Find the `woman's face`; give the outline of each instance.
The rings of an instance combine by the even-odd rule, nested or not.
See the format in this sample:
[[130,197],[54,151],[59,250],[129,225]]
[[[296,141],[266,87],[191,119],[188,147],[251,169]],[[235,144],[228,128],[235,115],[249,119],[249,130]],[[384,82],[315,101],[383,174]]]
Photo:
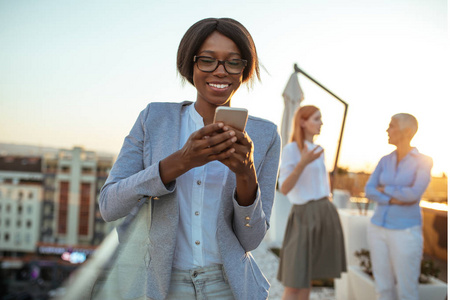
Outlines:
[[388,143],[394,145],[398,145],[399,143],[404,137],[403,131],[401,129],[398,120],[392,118],[390,123],[388,129],[386,130],[388,134]]
[[323,125],[321,113],[318,109],[317,111],[310,116],[307,120],[303,122],[302,126],[306,135],[310,135],[314,136],[320,134],[321,128],[322,124]]
[[[225,69],[223,65],[219,65],[216,70],[211,73],[203,72],[194,63],[193,78],[194,84],[197,90],[197,103],[207,103],[214,106],[230,106],[230,102],[231,98],[241,85],[242,81],[242,74],[230,75]],[[198,51],[197,56],[209,56],[222,61],[234,59],[242,59],[241,54],[237,46],[232,40],[221,34],[215,31],[206,39]]]

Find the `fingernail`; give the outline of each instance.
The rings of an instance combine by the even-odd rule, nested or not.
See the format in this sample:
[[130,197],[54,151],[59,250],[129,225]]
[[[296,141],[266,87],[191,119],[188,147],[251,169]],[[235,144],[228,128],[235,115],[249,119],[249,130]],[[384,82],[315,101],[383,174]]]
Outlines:
[[234,147],[233,149],[232,147],[230,150],[231,153],[234,153],[235,151]]
[[225,125],[222,123],[218,123],[219,128],[223,127]]
[[222,128],[226,131],[227,131],[230,129],[226,126]]
[[234,131],[230,131],[229,135],[230,133],[230,136],[234,136],[235,134],[235,132]]
[[235,138],[234,136],[231,140],[232,142],[236,142],[237,140],[236,136]]

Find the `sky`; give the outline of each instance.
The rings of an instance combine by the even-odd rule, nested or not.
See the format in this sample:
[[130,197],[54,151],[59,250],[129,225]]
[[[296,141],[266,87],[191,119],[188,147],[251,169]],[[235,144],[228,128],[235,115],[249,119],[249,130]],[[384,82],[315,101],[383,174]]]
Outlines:
[[[250,114],[265,118],[280,126],[284,107],[282,94],[295,64],[349,104],[338,165],[353,171],[371,172],[381,157],[393,151],[395,147],[388,145],[386,130],[392,115],[403,111],[415,115],[419,122],[419,130],[411,144],[434,159],[433,175],[438,176],[447,171],[450,164],[447,152],[448,136],[448,109],[450,78],[448,4],[446,0],[350,0],[242,1],[233,0],[213,4],[209,1],[124,1],[96,0],[92,1],[0,0],[0,143],[9,143],[67,148],[82,146],[87,150],[106,152],[117,155],[126,136],[140,112],[150,102],[160,101],[179,102],[185,100],[195,101],[197,91],[188,84],[183,84],[176,70],[176,55],[179,42],[188,28],[198,20],[209,17],[231,17],[241,22],[249,31],[254,39],[261,64],[261,80],[251,88],[242,86],[232,99],[232,106],[249,108]],[[327,169],[333,169],[344,106],[300,73],[298,78],[305,95],[304,104],[316,105],[321,109],[324,123],[321,134],[315,141],[325,148]]]

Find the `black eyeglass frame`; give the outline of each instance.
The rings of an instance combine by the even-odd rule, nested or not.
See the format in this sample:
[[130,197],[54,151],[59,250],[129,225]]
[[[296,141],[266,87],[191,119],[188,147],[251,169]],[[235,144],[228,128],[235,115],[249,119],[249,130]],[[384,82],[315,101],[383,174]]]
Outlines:
[[[223,65],[226,72],[231,75],[236,75],[241,74],[247,65],[247,60],[243,59],[223,60],[219,60],[213,57],[207,56],[194,56],[193,61],[197,64],[197,68],[201,71],[203,72],[210,73],[214,72],[219,66],[219,65]],[[200,68],[198,65],[198,59],[201,58],[206,58],[213,59],[217,61],[217,65],[216,66],[213,70],[209,71],[205,71],[201,69]],[[232,73],[228,71],[226,66],[225,63],[231,61],[236,61],[236,60],[240,61],[244,63],[244,66],[240,72],[236,73]]]

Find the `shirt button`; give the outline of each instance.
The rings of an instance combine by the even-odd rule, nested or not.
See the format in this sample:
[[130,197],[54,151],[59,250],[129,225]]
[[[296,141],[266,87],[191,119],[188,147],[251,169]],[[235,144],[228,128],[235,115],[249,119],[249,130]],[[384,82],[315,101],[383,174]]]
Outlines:
[[200,215],[200,213],[201,212],[197,211],[195,213],[196,216]]
[[196,246],[197,245],[200,245],[200,241],[196,240],[198,241],[195,241]]
[[246,215],[245,220],[250,220],[250,218],[251,217],[247,216]]
[[201,185],[201,181],[199,180],[197,180],[197,185]]
[[246,227],[250,227],[250,224],[248,223],[245,224]]

